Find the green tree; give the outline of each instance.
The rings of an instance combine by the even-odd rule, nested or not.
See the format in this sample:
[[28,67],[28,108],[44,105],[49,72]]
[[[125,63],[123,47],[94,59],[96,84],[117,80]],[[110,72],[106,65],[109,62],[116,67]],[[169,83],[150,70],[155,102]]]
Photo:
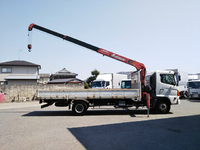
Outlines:
[[89,86],[87,82],[84,82],[84,87],[85,89],[89,89]]
[[97,76],[101,73],[99,71],[95,69],[95,71],[94,69],[91,73],[93,77],[94,76],[96,80]]
[[91,71],[91,75],[93,76],[90,76],[89,79],[88,77],[84,86],[86,89],[91,88],[91,84],[97,77],[100,73],[98,70],[94,69],[95,70]]

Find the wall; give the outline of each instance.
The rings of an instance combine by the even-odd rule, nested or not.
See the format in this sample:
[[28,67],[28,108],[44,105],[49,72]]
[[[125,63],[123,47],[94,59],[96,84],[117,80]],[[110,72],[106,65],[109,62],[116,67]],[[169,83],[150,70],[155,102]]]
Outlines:
[[34,66],[12,66],[12,74],[24,74],[37,75],[38,73],[38,68]]
[[8,85],[13,85],[17,84],[22,85],[37,85],[37,80],[6,80],[8,81]]
[[26,101],[31,101],[36,99],[36,94],[38,90],[59,90],[76,89],[84,89],[84,85],[82,84],[76,84],[70,83],[68,84],[55,84],[37,85],[0,85],[0,93],[5,93],[5,102],[7,102],[22,101],[26,99]]

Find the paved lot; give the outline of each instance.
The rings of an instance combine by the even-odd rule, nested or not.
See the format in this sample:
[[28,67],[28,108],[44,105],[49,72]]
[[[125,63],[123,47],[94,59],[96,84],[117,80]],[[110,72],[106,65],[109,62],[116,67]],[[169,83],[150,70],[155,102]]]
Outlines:
[[0,150],[47,150],[52,149],[57,150],[68,149],[79,150],[84,149],[99,150],[114,149],[112,150],[123,149],[139,150],[143,149],[147,150],[154,149],[170,150],[174,149],[195,150],[200,149],[200,100],[181,100],[181,105],[172,106],[171,112],[165,115],[152,113],[148,119],[145,109],[137,110],[122,110],[110,109],[113,107],[96,109],[90,109],[85,116],[73,116],[70,110],[66,107],[59,107],[51,106],[40,110],[40,105],[36,102],[10,103],[0,103]]

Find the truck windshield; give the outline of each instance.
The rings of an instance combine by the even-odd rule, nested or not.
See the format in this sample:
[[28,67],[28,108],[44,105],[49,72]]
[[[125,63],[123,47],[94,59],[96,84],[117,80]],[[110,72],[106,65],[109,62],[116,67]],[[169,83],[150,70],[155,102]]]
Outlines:
[[200,81],[195,81],[191,82],[188,82],[188,88],[195,89],[200,89]]
[[104,87],[105,83],[105,81],[95,81],[93,82],[92,83],[92,88],[99,87]]
[[124,89],[125,88],[130,89],[131,87],[131,81],[122,81],[121,84],[121,88]]

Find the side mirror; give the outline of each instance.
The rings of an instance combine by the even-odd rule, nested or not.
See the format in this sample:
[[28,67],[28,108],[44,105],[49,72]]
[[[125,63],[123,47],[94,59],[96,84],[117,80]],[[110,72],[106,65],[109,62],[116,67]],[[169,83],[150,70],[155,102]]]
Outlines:
[[181,80],[181,76],[179,74],[178,78],[180,82]]

